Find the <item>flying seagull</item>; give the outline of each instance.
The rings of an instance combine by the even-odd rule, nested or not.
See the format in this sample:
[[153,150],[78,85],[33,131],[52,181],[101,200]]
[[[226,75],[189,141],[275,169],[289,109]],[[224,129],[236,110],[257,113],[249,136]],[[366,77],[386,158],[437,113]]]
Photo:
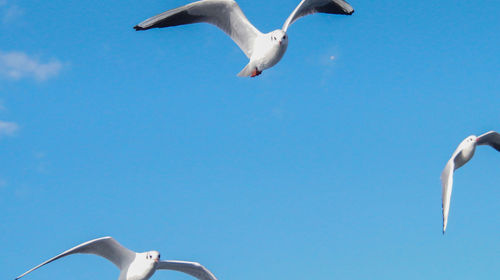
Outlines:
[[124,247],[111,237],[101,237],[78,245],[52,258],[29,270],[16,278],[16,280],[35,270],[44,265],[63,257],[70,255],[79,253],[84,254],[94,254],[106,258],[120,269],[120,274],[118,280],[147,280],[154,274],[156,270],[174,270],[186,273],[201,280],[217,280],[215,276],[208,270],[198,263],[194,262],[177,261],[173,260],[160,260],[160,253],[157,251],[151,251],[140,253],[134,252]]
[[235,1],[231,0],[202,0],[161,13],[146,20],[135,26],[134,29],[138,31],[154,28],[159,28],[203,22],[209,23],[215,25],[221,29],[232,38],[250,60],[246,67],[237,75],[242,77],[247,76],[254,77],[262,73],[262,71],[273,66],[280,61],[286,50],[288,43],[287,30],[291,24],[301,17],[315,13],[321,13],[350,15],[355,11],[348,3],[342,0],[302,0],[285,22],[282,28],[263,34],[251,24]]
[[500,134],[494,131],[490,131],[478,137],[474,135],[469,136],[461,142],[447,163],[441,175],[442,187],[442,203],[443,225],[443,234],[445,233],[447,225],[453,182],[453,172],[467,163],[473,156],[477,145],[489,145],[498,151],[500,151]]

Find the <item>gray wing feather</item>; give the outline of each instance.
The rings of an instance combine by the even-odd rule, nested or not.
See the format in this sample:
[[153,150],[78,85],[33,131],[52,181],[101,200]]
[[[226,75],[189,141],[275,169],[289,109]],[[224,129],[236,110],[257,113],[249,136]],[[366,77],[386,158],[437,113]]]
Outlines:
[[500,151],[500,134],[494,131],[490,131],[482,135],[477,138],[477,145],[489,145],[498,151]]
[[282,28],[285,33],[289,26],[301,17],[311,14],[316,13],[341,14],[347,15],[351,15],[354,11],[351,5],[346,2],[342,0],[302,0],[285,22]]
[[47,264],[60,258],[70,255],[79,253],[84,254],[94,254],[105,258],[114,263],[117,267],[121,269],[126,267],[135,257],[135,252],[132,251],[124,247],[111,237],[103,237],[86,242],[72,248],[52,258],[29,270],[16,278],[16,280],[35,270],[42,266]]
[[231,0],[201,0],[203,1],[194,2],[178,8],[170,10],[150,18],[133,27],[137,30],[145,30],[153,28],[160,28],[188,24],[203,22],[209,23],[215,25],[221,29],[232,38],[248,57],[250,57],[252,53],[253,44],[256,37],[261,34],[248,20],[236,2]]
[[158,265],[157,269],[173,270],[183,272],[195,277],[201,280],[218,280],[210,271],[200,264],[195,262],[178,261],[172,260],[167,260],[165,261],[160,261]]

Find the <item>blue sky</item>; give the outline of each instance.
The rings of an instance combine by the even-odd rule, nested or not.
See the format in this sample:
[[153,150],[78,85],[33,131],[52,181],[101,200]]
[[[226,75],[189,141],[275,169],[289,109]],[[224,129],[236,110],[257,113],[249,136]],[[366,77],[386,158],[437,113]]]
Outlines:
[[[289,47],[281,62],[254,79],[236,77],[248,59],[224,33],[211,25],[199,24],[137,33],[131,28],[144,19],[188,1],[39,1],[0,0],[0,209],[3,214],[0,219],[0,279],[10,279],[50,257],[84,241],[109,234],[134,251],[159,250],[163,258],[198,261],[212,270],[219,280],[282,279],[495,279],[498,275],[500,216],[500,154],[488,147],[479,147],[470,163],[456,172],[447,234],[442,236],[440,172],[457,145],[468,135],[499,129],[500,81],[499,1],[350,1],[357,12],[351,16],[314,15],[298,20],[289,30]],[[77,255],[62,259],[28,275],[29,279],[116,279],[119,273],[113,265],[97,257]],[[280,27],[299,1],[238,1],[246,16],[264,33]],[[192,279],[177,272],[158,272],[152,279]]]

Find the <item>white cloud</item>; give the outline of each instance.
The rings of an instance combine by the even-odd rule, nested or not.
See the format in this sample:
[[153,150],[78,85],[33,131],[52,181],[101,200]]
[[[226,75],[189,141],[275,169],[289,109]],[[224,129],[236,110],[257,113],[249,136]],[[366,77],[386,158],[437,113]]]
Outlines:
[[7,77],[16,80],[27,77],[31,77],[39,81],[44,81],[59,74],[63,66],[61,62],[57,60],[53,60],[49,62],[43,63],[39,62],[37,58],[33,58],[22,52],[4,52],[0,51],[0,76]]
[[0,138],[4,136],[12,136],[16,134],[19,129],[19,125],[16,123],[12,122],[0,121]]

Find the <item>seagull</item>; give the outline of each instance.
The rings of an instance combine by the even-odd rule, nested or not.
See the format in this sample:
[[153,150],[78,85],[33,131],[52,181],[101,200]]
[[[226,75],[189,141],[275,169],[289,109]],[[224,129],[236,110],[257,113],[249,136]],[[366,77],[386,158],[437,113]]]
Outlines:
[[188,4],[184,6],[169,10],[145,20],[134,27],[137,31],[203,22],[209,23],[217,26],[230,36],[250,60],[246,66],[237,76],[244,77],[248,76],[253,77],[260,75],[262,71],[271,67],[281,60],[287,48],[288,40],[287,31],[290,25],[300,18],[307,15],[315,13],[322,13],[350,15],[355,11],[348,3],[342,0],[302,0],[285,22],[282,28],[264,34],[251,24],[235,1],[231,0],[203,0]]
[[488,145],[500,152],[500,134],[494,131],[490,131],[478,137],[474,135],[469,136],[460,143],[447,163],[441,175],[442,189],[442,203],[443,225],[443,234],[445,233],[447,225],[453,182],[453,172],[467,163],[473,156],[477,145]]
[[63,257],[70,255],[79,253],[84,254],[94,254],[106,258],[120,269],[119,280],[147,280],[154,274],[156,270],[173,270],[183,272],[202,280],[218,280],[213,274],[203,266],[195,262],[191,262],[171,260],[160,260],[160,253],[157,251],[151,251],[140,253],[134,252],[124,247],[110,236],[96,239],[80,244],[52,258],[29,270],[16,278],[16,280],[35,270],[44,265]]

